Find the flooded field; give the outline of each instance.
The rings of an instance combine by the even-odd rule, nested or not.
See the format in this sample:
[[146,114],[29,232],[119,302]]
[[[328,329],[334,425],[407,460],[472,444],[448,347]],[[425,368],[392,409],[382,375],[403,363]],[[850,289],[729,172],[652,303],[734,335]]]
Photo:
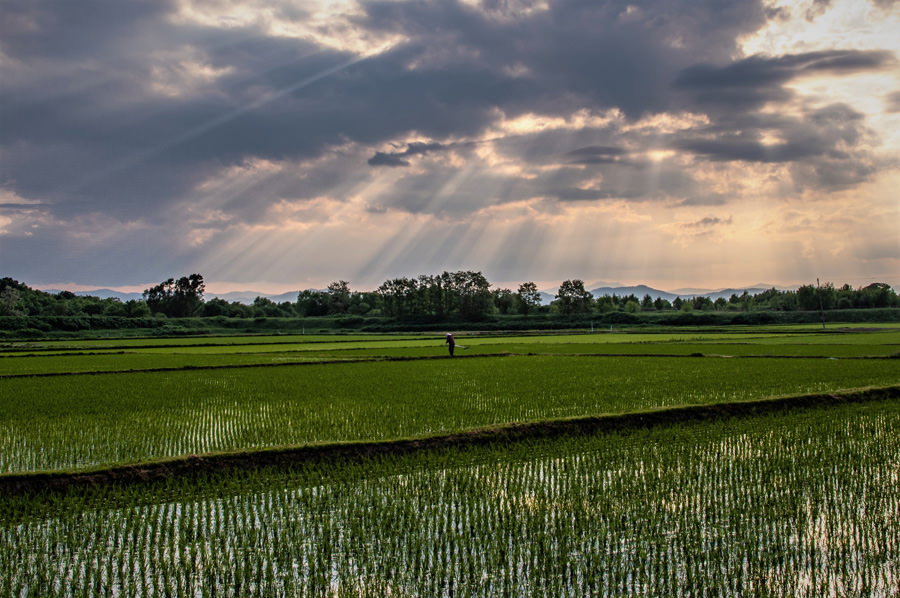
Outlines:
[[189,595],[205,596],[286,595],[444,596],[545,595],[739,596],[750,594],[806,596],[839,595],[893,596],[900,590],[900,434],[900,405],[887,401],[798,411],[785,414],[663,426],[650,429],[452,450],[283,470],[215,475],[145,487],[110,488],[0,501],[0,595],[108,594],[126,596]]

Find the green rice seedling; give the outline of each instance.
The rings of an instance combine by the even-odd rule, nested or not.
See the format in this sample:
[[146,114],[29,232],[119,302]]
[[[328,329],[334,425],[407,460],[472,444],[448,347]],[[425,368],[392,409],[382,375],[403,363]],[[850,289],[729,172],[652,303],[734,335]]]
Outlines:
[[899,404],[887,401],[588,435],[334,463],[172,481],[164,486],[102,488],[61,496],[0,497],[0,593],[49,595],[111,593],[113,588],[129,588],[129,595],[254,593],[272,595],[559,595],[733,596],[752,595],[895,595],[900,589],[897,560],[900,541]]
[[0,472],[80,469],[187,455],[315,443],[382,440],[428,436],[510,423],[611,414],[678,406],[744,401],[786,394],[826,393],[853,387],[896,384],[900,378],[900,360],[753,359],[749,360],[700,358],[520,356],[516,357],[297,365],[290,367],[131,373],[0,379]]

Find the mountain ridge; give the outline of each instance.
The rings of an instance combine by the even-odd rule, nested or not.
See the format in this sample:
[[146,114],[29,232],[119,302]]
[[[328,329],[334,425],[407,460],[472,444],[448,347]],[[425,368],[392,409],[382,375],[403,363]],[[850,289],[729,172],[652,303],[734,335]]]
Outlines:
[[[644,284],[634,285],[618,285],[614,283],[596,283],[602,286],[591,285],[590,293],[596,298],[608,295],[624,296],[633,295],[640,299],[649,294],[653,300],[661,298],[671,302],[677,297],[684,299],[703,296],[714,300],[721,297],[727,299],[733,294],[741,295],[745,292],[751,295],[761,293],[772,288],[780,290],[796,290],[788,287],[778,287],[774,285],[758,284],[746,287],[715,289],[685,288],[668,291],[654,288]],[[249,305],[259,296],[277,303],[296,302],[300,290],[275,294],[252,291],[232,291],[224,293],[207,293],[203,296],[206,301],[216,298],[229,302],[237,302]],[[142,293],[127,293],[105,288],[74,292],[77,296],[94,296],[102,299],[115,298],[124,301],[142,299]],[[556,289],[539,291],[543,305],[555,300]],[[42,289],[46,292],[55,294],[62,291],[55,289]]]

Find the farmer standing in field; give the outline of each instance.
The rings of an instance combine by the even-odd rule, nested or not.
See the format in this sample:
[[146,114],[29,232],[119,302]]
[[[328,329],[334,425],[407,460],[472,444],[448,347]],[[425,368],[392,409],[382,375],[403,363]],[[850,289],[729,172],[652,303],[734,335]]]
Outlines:
[[455,341],[453,336],[451,333],[447,333],[446,336],[446,341],[445,341],[448,346],[450,357],[454,357]]

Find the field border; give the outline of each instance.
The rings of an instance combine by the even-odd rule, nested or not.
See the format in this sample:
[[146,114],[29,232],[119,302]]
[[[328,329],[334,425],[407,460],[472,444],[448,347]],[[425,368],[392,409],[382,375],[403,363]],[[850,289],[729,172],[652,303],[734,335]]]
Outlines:
[[446,434],[379,441],[356,441],[274,447],[253,450],[191,455],[112,467],[70,471],[30,472],[0,474],[0,494],[17,495],[49,491],[56,492],[105,486],[154,482],[201,473],[218,473],[239,470],[251,470],[265,467],[347,460],[358,460],[384,455],[396,455],[458,447],[470,447],[495,443],[551,438],[560,436],[643,429],[687,422],[745,417],[801,409],[828,407],[852,403],[900,399],[900,384],[804,395],[789,395],[744,401],[682,406],[623,413],[504,424]]
[[[445,360],[451,357],[443,355],[392,356],[364,356],[352,358],[331,358],[319,360],[303,360],[274,363],[244,363],[213,365],[191,365],[111,370],[89,370],[0,374],[0,381],[4,380],[82,376],[100,376],[126,374],[159,373],[245,369],[349,364],[353,363],[398,362]],[[731,355],[699,352],[689,353],[557,353],[514,352],[506,351],[497,353],[478,353],[466,355],[457,355],[453,359],[469,359],[519,357],[547,357],[551,356],[593,358],[696,358],[729,359],[854,360],[889,360],[900,359],[900,352],[888,355],[857,355],[836,357],[827,355],[787,355],[763,354]],[[39,356],[40,357],[54,357],[57,355]]]

